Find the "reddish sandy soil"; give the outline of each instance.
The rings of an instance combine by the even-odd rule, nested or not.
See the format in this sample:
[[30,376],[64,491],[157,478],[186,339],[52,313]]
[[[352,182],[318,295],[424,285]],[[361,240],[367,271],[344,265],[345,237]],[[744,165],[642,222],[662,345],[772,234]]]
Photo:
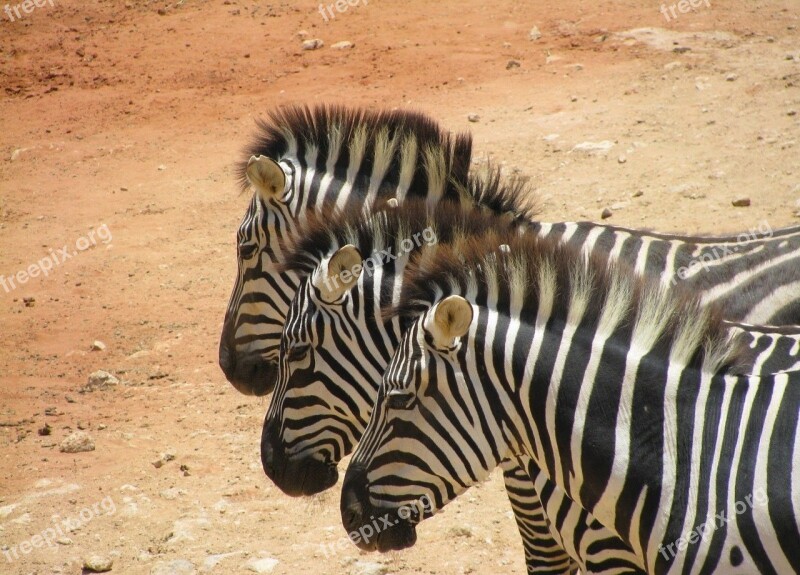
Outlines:
[[[311,500],[290,500],[269,483],[259,465],[259,436],[267,400],[240,396],[224,379],[216,363],[218,334],[235,272],[234,233],[249,198],[238,194],[231,169],[259,116],[280,103],[336,103],[424,110],[450,129],[473,131],[480,162],[490,158],[534,179],[546,220],[598,219],[604,207],[612,207],[611,223],[690,232],[719,233],[796,224],[800,198],[800,26],[796,0],[715,0],[667,23],[656,1],[437,2],[363,0],[325,23],[314,2],[152,1],[55,0],[13,21],[0,12],[0,274],[7,279],[63,247],[77,254],[17,287],[0,287],[0,574],[79,574],[84,557],[97,553],[114,559],[113,573],[246,573],[258,568],[278,574],[441,573],[524,573],[521,549],[497,475],[420,527],[417,547],[401,553],[367,556],[342,540],[337,489]],[[80,427],[92,436],[97,450],[73,455],[58,452],[61,439]],[[117,386],[81,393],[90,372],[107,369],[123,381]],[[66,519],[78,528],[48,546],[35,536]],[[578,142],[613,142],[608,154],[591,156],[571,150]],[[302,30],[326,42],[318,51],[301,51]],[[176,457],[157,469],[152,463],[166,451]],[[733,208],[733,199],[750,197],[750,208]],[[333,50],[332,43],[354,41],[354,49]],[[106,343],[106,351],[90,351],[94,339]],[[534,24],[542,33],[536,42],[528,38]]]

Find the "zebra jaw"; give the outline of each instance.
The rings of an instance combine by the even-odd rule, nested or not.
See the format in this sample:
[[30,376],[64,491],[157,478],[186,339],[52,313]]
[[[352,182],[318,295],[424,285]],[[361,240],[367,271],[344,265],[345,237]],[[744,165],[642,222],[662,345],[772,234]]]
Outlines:
[[256,192],[265,199],[273,198],[283,193],[286,185],[286,176],[279,164],[267,156],[260,155],[258,156],[251,156],[248,162],[246,170],[246,175],[249,182],[254,187]]

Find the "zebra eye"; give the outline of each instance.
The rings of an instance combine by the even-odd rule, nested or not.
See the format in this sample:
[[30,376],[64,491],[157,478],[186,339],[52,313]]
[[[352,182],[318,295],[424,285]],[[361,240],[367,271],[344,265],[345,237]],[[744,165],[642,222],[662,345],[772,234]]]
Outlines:
[[240,243],[238,251],[239,258],[243,260],[249,260],[255,255],[258,248],[258,244],[249,244],[241,245]]
[[391,409],[406,409],[410,408],[413,398],[413,394],[407,391],[401,390],[392,390],[387,393],[387,406]]
[[299,361],[305,358],[308,353],[310,349],[310,345],[306,344],[302,344],[291,347],[288,351],[288,357],[289,361]]

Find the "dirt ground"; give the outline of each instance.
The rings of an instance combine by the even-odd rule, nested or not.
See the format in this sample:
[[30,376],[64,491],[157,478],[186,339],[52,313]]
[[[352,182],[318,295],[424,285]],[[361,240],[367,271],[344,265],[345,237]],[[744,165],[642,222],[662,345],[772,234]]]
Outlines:
[[[0,12],[0,456],[0,574],[77,574],[90,554],[113,559],[113,573],[442,574],[524,574],[521,548],[498,474],[422,525],[414,549],[386,555],[364,555],[342,538],[337,489],[310,500],[293,500],[272,487],[261,470],[258,441],[267,400],[241,396],[226,382],[216,363],[218,335],[235,273],[235,232],[249,198],[236,190],[232,169],[259,116],[280,103],[332,103],[424,110],[453,130],[472,130],[480,163],[490,158],[536,182],[545,220],[596,219],[609,207],[613,224],[716,234],[798,223],[800,204],[800,21],[797,0],[712,0],[685,14],[653,0],[443,2],[359,0],[321,16],[317,2],[51,0],[20,3],[19,14]],[[94,452],[60,453],[62,439],[81,428],[96,442]],[[121,379],[121,384],[86,389],[89,373],[103,369]],[[301,50],[303,37],[325,40],[318,51]],[[608,142],[589,154],[575,145]],[[352,49],[331,49],[339,40],[354,42]],[[741,198],[750,198],[750,207],[732,207]],[[95,339],[107,349],[91,351]]]

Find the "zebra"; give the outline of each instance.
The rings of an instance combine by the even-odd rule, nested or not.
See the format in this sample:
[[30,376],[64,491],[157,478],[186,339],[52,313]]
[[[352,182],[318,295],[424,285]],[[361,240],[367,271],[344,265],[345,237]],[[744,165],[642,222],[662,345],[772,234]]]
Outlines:
[[290,106],[271,111],[267,120],[259,122],[256,136],[245,152],[246,160],[239,163],[237,170],[242,191],[252,186],[253,195],[237,232],[237,275],[225,314],[219,348],[219,364],[226,377],[237,390],[247,395],[264,395],[271,392],[276,378],[280,336],[286,312],[299,280],[293,272],[277,270],[282,261],[287,241],[294,237],[297,224],[303,221],[306,213],[331,205],[341,208],[356,206],[366,209],[391,197],[400,202],[407,198],[424,197],[431,206],[443,199],[462,201],[458,191],[464,189],[472,152],[471,135],[446,133],[433,119],[420,113],[401,111],[374,111],[338,106]]
[[[472,140],[469,134],[450,135],[429,117],[419,113],[363,110],[338,106],[301,107],[293,106],[272,111],[267,120],[259,123],[258,132],[237,169],[242,190],[250,186],[255,190],[237,233],[237,275],[226,310],[219,346],[219,364],[227,379],[242,393],[253,395],[269,394],[276,383],[280,333],[299,279],[291,271],[278,271],[288,244],[308,211],[317,212],[327,205],[368,207],[392,197],[401,203],[408,197],[426,197],[432,206],[443,198],[462,201],[472,157]],[[790,273],[798,267],[789,255],[800,243],[800,226],[773,234],[771,228],[734,237],[716,238],[664,235],[584,222],[554,224],[536,223],[540,234],[560,237],[573,244],[582,243],[589,251],[602,251],[637,262],[638,271],[661,272],[666,281],[689,283],[707,292],[714,299],[726,300],[728,319],[758,324],[800,323],[800,310],[793,299],[800,287]],[[525,187],[517,188],[498,205],[487,206],[495,211],[514,205],[518,216],[533,222],[534,207]]]
[[[698,295],[635,274],[627,267],[584,255],[551,239],[496,233],[454,246],[439,246],[434,258],[421,258],[406,266],[401,293],[391,312],[407,327],[385,373],[370,420],[345,474],[341,500],[342,523],[361,548],[387,550],[413,546],[416,525],[483,478],[505,457],[528,456],[557,488],[626,544],[645,573],[800,573],[799,495],[791,473],[800,463],[798,415],[800,411],[800,371],[755,376],[740,372],[744,347],[733,340],[717,305],[702,305]],[[381,529],[367,540],[358,531],[381,517]]]
[[[352,450],[366,424],[377,392],[377,384],[397,345],[402,330],[397,321],[381,321],[380,309],[394,303],[398,279],[410,257],[441,243],[458,243],[468,236],[499,228],[502,219],[493,214],[469,213],[459,207],[440,206],[433,214],[409,201],[403,208],[365,216],[360,213],[330,213],[308,219],[298,243],[288,250],[286,267],[295,270],[303,278],[287,315],[282,341],[280,376],[265,421],[262,436],[262,461],[266,474],[289,495],[309,495],[331,487],[338,479],[336,464]],[[550,529],[527,471],[531,465],[504,461],[504,480],[523,540],[529,572],[564,573],[564,556],[556,557],[552,548],[567,546],[546,535]],[[794,357],[789,368],[794,367],[800,346],[800,327],[792,339],[789,329],[753,332],[732,324],[753,354],[747,366],[763,366],[768,357],[794,347]],[[490,199],[500,184],[496,178],[472,195]],[[607,571],[609,560],[593,558],[591,564]],[[340,282],[342,271],[360,269],[367,272],[349,276]],[[625,546],[619,542],[603,546],[604,553]],[[382,254],[385,265],[376,265],[374,254]],[[579,563],[584,572],[600,572],[586,568],[586,562]],[[593,527],[597,537],[604,535],[597,524]],[[412,241],[412,237],[430,240],[424,243]],[[373,254],[363,261],[361,254]],[[574,558],[578,551],[566,552]],[[386,254],[398,254],[389,260]],[[619,563],[619,552],[613,559]]]

